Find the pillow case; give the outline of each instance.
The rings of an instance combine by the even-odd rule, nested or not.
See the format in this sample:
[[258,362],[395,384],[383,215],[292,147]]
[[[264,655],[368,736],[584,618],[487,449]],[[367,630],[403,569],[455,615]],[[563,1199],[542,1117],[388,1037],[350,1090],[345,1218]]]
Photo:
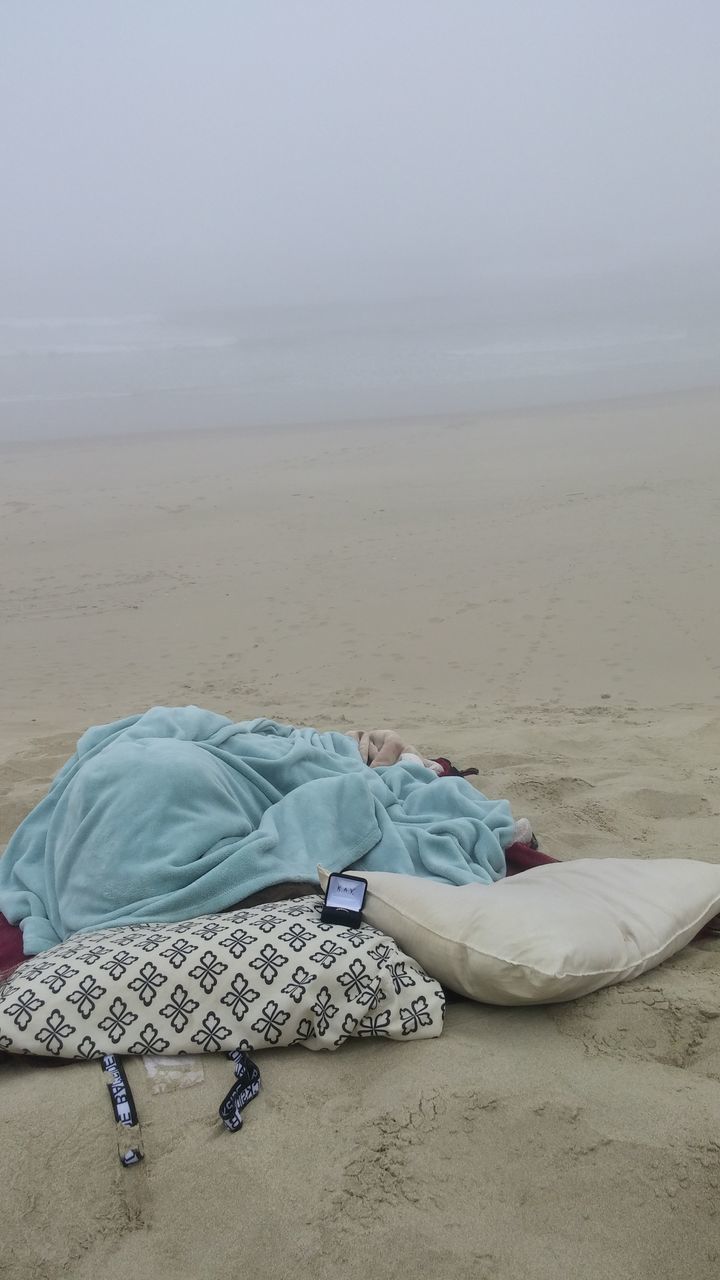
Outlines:
[[354,930],[320,922],[321,900],[313,896],[169,924],[121,926],[77,934],[60,945],[25,961],[0,988],[0,1051],[89,1060],[108,1053],[172,1055],[305,1044],[309,1049],[334,1049],[350,1036],[380,1036],[398,1040],[438,1037],[443,1027],[444,992],[399,950],[393,939],[365,924]]
[[[364,874],[368,887],[363,918],[389,935],[418,963],[447,987],[476,1000],[501,1005],[562,1002],[639,975],[680,950],[720,909],[720,865],[682,859],[591,859],[542,866],[489,885],[451,886],[425,879],[380,872]],[[323,888],[328,873],[319,868]]]

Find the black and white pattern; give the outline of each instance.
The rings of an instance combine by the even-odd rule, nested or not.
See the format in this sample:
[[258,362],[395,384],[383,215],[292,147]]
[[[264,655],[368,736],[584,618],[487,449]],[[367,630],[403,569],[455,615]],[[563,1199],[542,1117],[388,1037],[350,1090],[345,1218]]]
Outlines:
[[320,921],[320,898],[305,898],[172,924],[127,925],[79,935],[20,966],[0,988],[0,1049],[15,1053],[90,1060],[109,1054],[164,1054],[220,1052],[239,1047],[247,1051],[302,1044],[311,1049],[335,1049],[349,1037],[428,1038],[441,1034],[445,1000],[437,982],[423,973],[388,936],[365,924],[353,930]]

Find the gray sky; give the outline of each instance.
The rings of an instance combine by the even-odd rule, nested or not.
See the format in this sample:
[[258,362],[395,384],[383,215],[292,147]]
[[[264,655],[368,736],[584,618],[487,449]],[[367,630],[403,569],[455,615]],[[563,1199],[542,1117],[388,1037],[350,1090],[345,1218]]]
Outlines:
[[32,314],[112,308],[338,301],[477,293],[497,278],[581,280],[588,273],[645,270],[704,279],[720,268],[720,92],[717,72],[720,43],[720,4],[712,0],[0,0],[0,314]]

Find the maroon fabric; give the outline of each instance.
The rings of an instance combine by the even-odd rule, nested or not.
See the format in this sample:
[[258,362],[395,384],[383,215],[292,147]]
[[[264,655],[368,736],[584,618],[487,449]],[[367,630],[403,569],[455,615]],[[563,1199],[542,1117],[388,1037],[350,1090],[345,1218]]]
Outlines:
[[7,977],[11,971],[17,967],[26,958],[23,951],[22,932],[19,926],[11,924],[0,912],[0,978]]
[[472,767],[464,770],[460,770],[452,764],[450,760],[444,757],[438,757],[435,761],[442,769],[441,777],[452,776],[464,777],[473,776],[477,776],[479,772],[478,768]]
[[505,851],[507,877],[512,876],[539,866],[557,863],[560,860],[524,844],[516,843],[508,847]]

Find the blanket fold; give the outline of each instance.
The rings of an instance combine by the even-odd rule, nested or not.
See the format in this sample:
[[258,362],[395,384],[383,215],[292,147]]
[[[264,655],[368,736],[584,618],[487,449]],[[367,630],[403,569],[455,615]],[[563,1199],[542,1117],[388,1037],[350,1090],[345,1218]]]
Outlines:
[[512,842],[514,826],[508,803],[489,801],[462,778],[442,778],[415,762],[368,769],[350,736],[285,725],[264,719],[238,723],[196,707],[174,708],[156,707],[141,715],[89,729],[39,805],[18,828],[0,862],[0,912],[23,928],[25,955],[41,952],[80,930],[112,924],[177,920],[230,908],[249,895],[286,880],[315,881],[318,861],[334,872],[351,867],[423,875],[449,883],[491,882],[505,875],[504,848]]

